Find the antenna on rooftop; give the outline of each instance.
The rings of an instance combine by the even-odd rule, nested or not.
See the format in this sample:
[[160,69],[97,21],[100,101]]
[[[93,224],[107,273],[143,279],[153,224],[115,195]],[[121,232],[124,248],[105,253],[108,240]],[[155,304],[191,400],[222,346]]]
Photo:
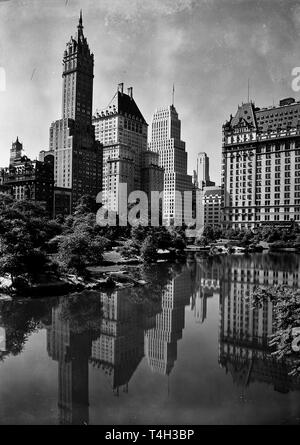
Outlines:
[[173,82],[172,96],[172,106],[174,106],[175,91],[175,87]]

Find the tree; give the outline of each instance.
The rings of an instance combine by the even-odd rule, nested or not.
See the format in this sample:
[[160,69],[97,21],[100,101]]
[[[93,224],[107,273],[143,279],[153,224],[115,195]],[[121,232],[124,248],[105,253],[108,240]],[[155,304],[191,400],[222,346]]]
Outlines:
[[240,239],[241,235],[241,231],[237,229],[228,229],[223,232],[223,236],[228,239],[232,239],[235,240]]
[[149,227],[139,225],[137,226],[132,227],[131,232],[131,238],[138,243],[139,243],[143,242],[149,233]]
[[99,296],[99,292],[95,291],[85,290],[67,297],[60,297],[60,318],[64,321],[68,321],[70,330],[73,333],[81,334],[87,332],[93,335],[92,337],[96,338],[100,335],[101,317],[102,313],[100,300]]
[[273,334],[270,341],[270,346],[276,348],[273,354],[279,361],[288,358],[291,369],[290,374],[295,375],[300,375],[300,361],[299,352],[295,348],[295,338],[294,331],[298,332],[298,337],[299,335],[300,303],[300,289],[292,289],[286,286],[269,286],[265,287],[259,286],[254,291],[253,296],[254,308],[261,308],[265,303],[272,302],[273,306],[274,321],[273,328]]
[[168,249],[173,246],[174,241],[174,237],[177,236],[177,233],[172,234],[170,230],[164,226],[160,226],[162,227],[153,227],[151,230],[151,236],[156,239],[156,244],[159,249],[164,249],[162,250]]
[[49,323],[51,319],[51,312],[53,307],[57,305],[57,297],[37,300],[24,300],[21,302],[17,300],[0,302],[1,322],[1,326],[5,328],[6,332],[6,349],[10,354],[15,355],[21,353],[29,336],[39,328],[41,322]]
[[141,249],[141,253],[142,259],[146,262],[155,262],[157,259],[157,247],[156,240],[150,235],[148,235],[144,241],[143,241]]
[[23,277],[27,279],[29,283],[33,283],[37,281],[40,274],[50,271],[50,261],[47,257],[45,252],[42,248],[45,240],[45,235],[39,237],[40,232],[36,230],[35,221],[31,224],[30,221],[19,219],[4,221],[2,218],[0,225],[6,229],[0,236],[0,271],[1,275],[10,274],[14,286],[17,277]]
[[138,256],[140,253],[140,246],[136,241],[132,240],[128,240],[124,242],[124,243],[118,250],[123,257],[128,258],[135,257],[133,256]]
[[251,243],[251,242],[253,239],[253,232],[252,234],[251,230],[248,230],[242,233],[242,237],[241,242],[246,245],[252,244]]
[[177,235],[177,236],[173,238],[173,242],[172,244],[175,249],[183,251],[186,247],[186,242],[184,238],[180,235]]
[[201,237],[197,239],[196,242],[197,245],[202,246],[204,247],[208,245],[210,241],[205,237],[203,236],[199,236]]
[[210,225],[206,225],[204,228],[202,235],[202,239],[203,238],[205,239],[201,242],[205,242],[205,244],[208,244],[215,241],[221,237],[222,235],[222,230],[218,227],[216,228]]
[[87,194],[82,196],[81,196],[79,200],[78,200],[75,208],[74,215],[75,217],[81,215],[89,213],[92,213],[96,215],[99,206],[96,202],[96,198],[92,196]]
[[48,241],[55,235],[61,232],[61,229],[55,221],[49,221],[45,210],[40,204],[28,201],[15,201],[10,197],[4,196],[3,201],[0,206],[0,274],[10,274],[14,286],[18,283],[17,278],[21,278],[27,280],[28,284],[37,282],[40,274],[51,273],[55,271],[55,265],[47,258],[46,249]]
[[103,256],[103,252],[107,242],[105,238],[99,236],[92,238],[88,233],[84,232],[81,233],[76,231],[76,232],[63,236],[59,241],[58,253],[57,254],[57,259],[63,269],[69,272],[73,272],[83,276],[87,276],[87,271],[86,269],[89,264],[96,264],[102,261]]

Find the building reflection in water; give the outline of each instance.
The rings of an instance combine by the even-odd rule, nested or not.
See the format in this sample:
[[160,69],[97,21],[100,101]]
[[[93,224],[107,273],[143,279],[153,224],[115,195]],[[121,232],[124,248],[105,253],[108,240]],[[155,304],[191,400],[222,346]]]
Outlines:
[[58,361],[58,397],[59,419],[60,424],[89,424],[89,371],[88,366],[92,343],[91,333],[89,331],[79,332],[75,332],[71,329],[70,320],[63,318],[64,303],[69,297],[64,297],[58,306],[52,309],[52,322],[51,326],[47,327],[47,350],[50,357],[54,360]]
[[177,343],[182,337],[182,332],[184,328],[185,320],[185,306],[189,304],[190,298],[190,285],[191,278],[189,269],[185,269],[172,279],[167,285],[162,295],[161,306],[161,311],[156,317],[155,324],[151,329],[147,329],[145,333],[145,355],[152,371],[167,375],[170,375],[177,357]]
[[204,323],[207,317],[207,307],[208,299],[219,296],[220,292],[220,268],[218,264],[212,263],[207,263],[207,261],[201,261],[201,258],[199,258],[199,262],[190,263],[190,267],[194,269],[193,280],[193,291],[191,297],[191,309],[193,312],[196,323]]
[[272,384],[275,390],[285,393],[300,388],[300,377],[290,377],[288,365],[277,361],[271,356],[268,341],[273,331],[273,308],[270,302],[257,309],[253,308],[251,293],[255,285],[285,285],[296,288],[300,288],[300,258],[295,256],[292,263],[290,257],[266,255],[253,255],[249,257],[228,257],[190,261],[187,266],[173,268],[170,276],[161,264],[158,272],[152,269],[145,281],[151,281],[151,286],[117,289],[110,293],[88,292],[41,303],[33,301],[21,306],[14,302],[2,303],[0,326],[7,340],[0,347],[0,360],[10,354],[17,355],[21,353],[29,334],[38,326],[47,328],[47,350],[50,357],[58,363],[58,393],[59,423],[64,424],[89,424],[89,364],[106,375],[112,391],[115,395],[128,391],[130,380],[144,357],[153,372],[169,376],[176,362],[178,342],[182,337],[185,324],[185,307],[189,305],[197,323],[210,322],[206,304],[210,298],[217,297],[219,301],[219,365],[232,375],[234,384],[241,386],[242,390],[255,381]]
[[278,362],[271,354],[268,344],[274,327],[273,322],[274,318],[272,302],[265,302],[261,308],[253,308],[252,293],[255,286],[260,285],[264,286],[283,285],[298,288],[300,283],[300,276],[299,259],[292,273],[287,268],[290,262],[284,262],[284,256],[275,258],[273,262],[269,256],[253,258],[236,257],[235,259],[224,258],[222,264],[223,271],[220,300],[219,356],[219,364],[231,373],[234,383],[244,388],[254,382],[262,382],[272,384],[275,390],[284,393],[300,388],[300,378],[290,377],[288,366],[282,362]]
[[100,297],[102,306],[102,317],[100,323],[100,337],[93,341],[92,348],[91,361],[93,365],[103,370],[109,379],[112,389],[117,396],[121,388],[126,393],[128,390],[128,384],[144,355],[144,331],[152,322],[154,315],[159,309],[157,304],[149,304],[149,301],[135,301],[131,288],[114,291],[112,294],[101,293]]
[[170,280],[157,298],[143,298],[143,292],[136,291],[132,288],[119,289],[110,293],[99,293],[98,297],[100,309],[98,319],[99,331],[94,339],[88,329],[81,332],[73,331],[69,320],[64,317],[64,306],[68,297],[61,298],[59,305],[52,309],[52,320],[51,325],[47,327],[47,348],[49,356],[58,362],[58,389],[59,423],[64,424],[87,424],[89,420],[89,398],[88,367],[89,363],[106,374],[115,395],[119,395],[120,390],[127,393],[129,382],[142,359],[145,355],[152,371],[169,375],[177,357],[177,342],[182,336],[182,331],[184,327],[184,315],[185,307],[189,302],[191,292],[188,285],[191,281],[189,269],[184,269],[183,273],[178,273]]

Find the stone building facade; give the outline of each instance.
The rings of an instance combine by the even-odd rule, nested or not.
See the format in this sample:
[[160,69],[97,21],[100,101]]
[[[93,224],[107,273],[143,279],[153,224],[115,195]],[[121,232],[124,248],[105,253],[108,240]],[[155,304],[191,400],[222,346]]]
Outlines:
[[263,224],[281,225],[279,226],[289,225],[291,220],[300,221],[300,101],[296,102],[292,97],[280,101],[279,105],[266,108],[257,108],[252,102],[240,105],[235,115],[230,118],[223,126],[222,175],[222,193],[224,216],[223,223],[226,228],[250,229]]

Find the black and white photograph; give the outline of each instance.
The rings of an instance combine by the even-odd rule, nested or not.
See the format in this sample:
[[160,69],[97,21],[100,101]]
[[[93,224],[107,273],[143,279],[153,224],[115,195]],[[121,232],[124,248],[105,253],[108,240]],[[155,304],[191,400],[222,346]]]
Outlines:
[[99,426],[104,439],[130,442],[175,440],[201,441],[204,426],[300,425],[300,0],[0,0],[0,426]]

